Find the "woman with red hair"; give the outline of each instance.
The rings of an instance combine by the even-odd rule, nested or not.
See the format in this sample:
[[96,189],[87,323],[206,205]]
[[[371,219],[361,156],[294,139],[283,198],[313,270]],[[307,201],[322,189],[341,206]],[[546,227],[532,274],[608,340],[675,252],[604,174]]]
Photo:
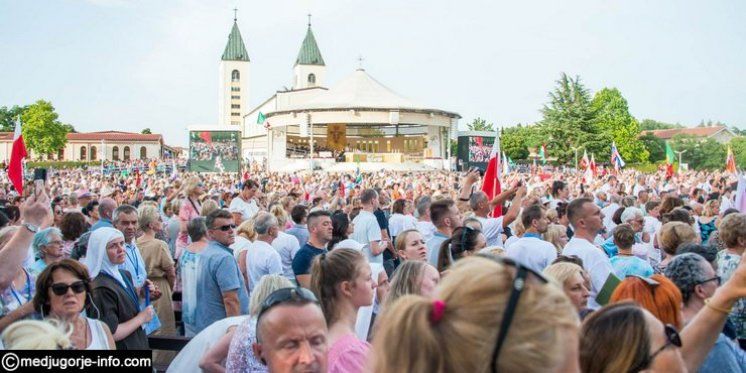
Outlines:
[[682,296],[680,291],[676,285],[666,277],[660,274],[656,274],[648,278],[633,276],[627,277],[614,291],[610,299],[610,303],[616,303],[624,301],[631,300],[637,303],[643,308],[647,310],[663,323],[672,325],[679,329],[683,328],[682,313]]

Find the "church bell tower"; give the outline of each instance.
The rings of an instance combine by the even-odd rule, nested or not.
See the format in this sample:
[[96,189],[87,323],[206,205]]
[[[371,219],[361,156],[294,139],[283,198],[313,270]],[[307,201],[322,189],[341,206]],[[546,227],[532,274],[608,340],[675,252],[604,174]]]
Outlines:
[[293,69],[294,73],[293,89],[301,89],[319,86],[323,86],[326,72],[326,67],[313,33],[311,29],[310,14],[309,16],[308,28]]
[[[240,127],[243,121],[243,117],[250,110],[249,105],[249,96],[250,60],[237,24],[237,15],[234,13],[234,22],[225,48],[219,66],[219,125],[234,126]],[[237,8],[233,10],[237,13]]]

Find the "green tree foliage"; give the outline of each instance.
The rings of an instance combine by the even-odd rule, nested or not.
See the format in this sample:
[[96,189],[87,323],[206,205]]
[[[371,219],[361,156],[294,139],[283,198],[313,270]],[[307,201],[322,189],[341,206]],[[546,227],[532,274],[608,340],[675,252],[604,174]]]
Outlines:
[[617,88],[605,88],[595,94],[592,103],[592,108],[597,122],[598,128],[603,134],[610,134],[618,149],[623,159],[635,163],[648,162],[648,152],[645,148],[643,143],[639,140],[640,130],[639,122],[629,113],[628,103]]
[[471,123],[467,124],[467,126],[468,130],[473,131],[490,131],[494,132],[495,131],[493,123],[487,123],[487,121],[486,120],[481,118],[482,117],[476,117]]
[[648,161],[653,163],[658,162],[665,160],[665,141],[651,134],[647,134],[640,137],[639,139],[649,154]]
[[661,122],[650,119],[645,119],[640,122],[640,130],[643,131],[653,130],[668,129],[684,128],[683,126],[677,123],[673,124]]
[[611,141],[611,134],[599,131],[594,110],[591,104],[590,92],[582,85],[579,77],[572,78],[563,73],[557,82],[557,87],[549,95],[551,101],[542,108],[543,119],[540,123],[542,133],[546,142],[549,157],[556,157],[560,164],[570,163],[574,158],[574,152],[570,147],[575,146],[585,146],[589,153],[604,154],[609,152]]
[[150,128],[146,128],[141,131],[141,134],[152,134],[152,132]]
[[66,135],[69,127],[58,120],[58,114],[55,112],[51,102],[40,100],[29,106],[22,115],[24,141],[27,148],[34,152],[37,156],[41,157],[42,155],[56,152],[66,144]]
[[510,158],[514,160],[527,159],[529,155],[528,148],[539,146],[542,142],[542,136],[539,126],[523,126],[520,124],[515,127],[504,128],[501,138],[501,148],[506,154]]
[[677,152],[682,151],[686,151],[682,156],[682,162],[688,164],[690,169],[699,170],[709,170],[724,169],[725,165],[727,148],[723,145],[712,139],[701,140],[691,136],[677,135],[672,139],[671,144],[673,150]]
[[737,168],[741,169],[746,168],[746,137],[737,137],[730,140],[730,145],[734,155],[736,162]]
[[27,106],[21,106],[15,105],[10,108],[6,106],[0,107],[0,131],[10,132],[14,131],[16,121],[19,115],[22,115],[24,111],[29,107]]

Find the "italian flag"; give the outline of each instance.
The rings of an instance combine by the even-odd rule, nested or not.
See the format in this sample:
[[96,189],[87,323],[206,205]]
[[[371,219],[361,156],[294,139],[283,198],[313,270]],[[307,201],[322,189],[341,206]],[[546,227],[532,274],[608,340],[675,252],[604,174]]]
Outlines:
[[669,178],[673,176],[674,170],[675,155],[674,152],[671,147],[669,142],[666,142],[666,147],[665,151],[666,155],[666,177]]
[[28,155],[22,135],[22,128],[19,115],[17,123],[16,123],[12,148],[7,174],[14,187],[21,196],[23,193],[23,161]]

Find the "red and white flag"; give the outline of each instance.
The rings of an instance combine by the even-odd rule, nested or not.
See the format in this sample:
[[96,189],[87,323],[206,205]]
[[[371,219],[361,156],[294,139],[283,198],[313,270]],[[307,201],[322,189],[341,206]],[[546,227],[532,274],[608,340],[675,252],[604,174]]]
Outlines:
[[23,195],[23,161],[28,155],[22,135],[20,116],[15,126],[15,130],[10,160],[7,173],[9,178],[17,192],[21,195]]
[[[487,196],[490,201],[501,193],[500,170],[501,170],[500,149],[500,141],[499,136],[501,132],[497,131],[490,156],[489,162],[485,173],[482,185],[482,190]],[[497,217],[502,216],[502,205],[497,205],[492,213],[492,217]]]
[[584,150],[584,153],[579,165],[579,169],[586,169],[589,167],[590,163],[587,153],[587,150]]

